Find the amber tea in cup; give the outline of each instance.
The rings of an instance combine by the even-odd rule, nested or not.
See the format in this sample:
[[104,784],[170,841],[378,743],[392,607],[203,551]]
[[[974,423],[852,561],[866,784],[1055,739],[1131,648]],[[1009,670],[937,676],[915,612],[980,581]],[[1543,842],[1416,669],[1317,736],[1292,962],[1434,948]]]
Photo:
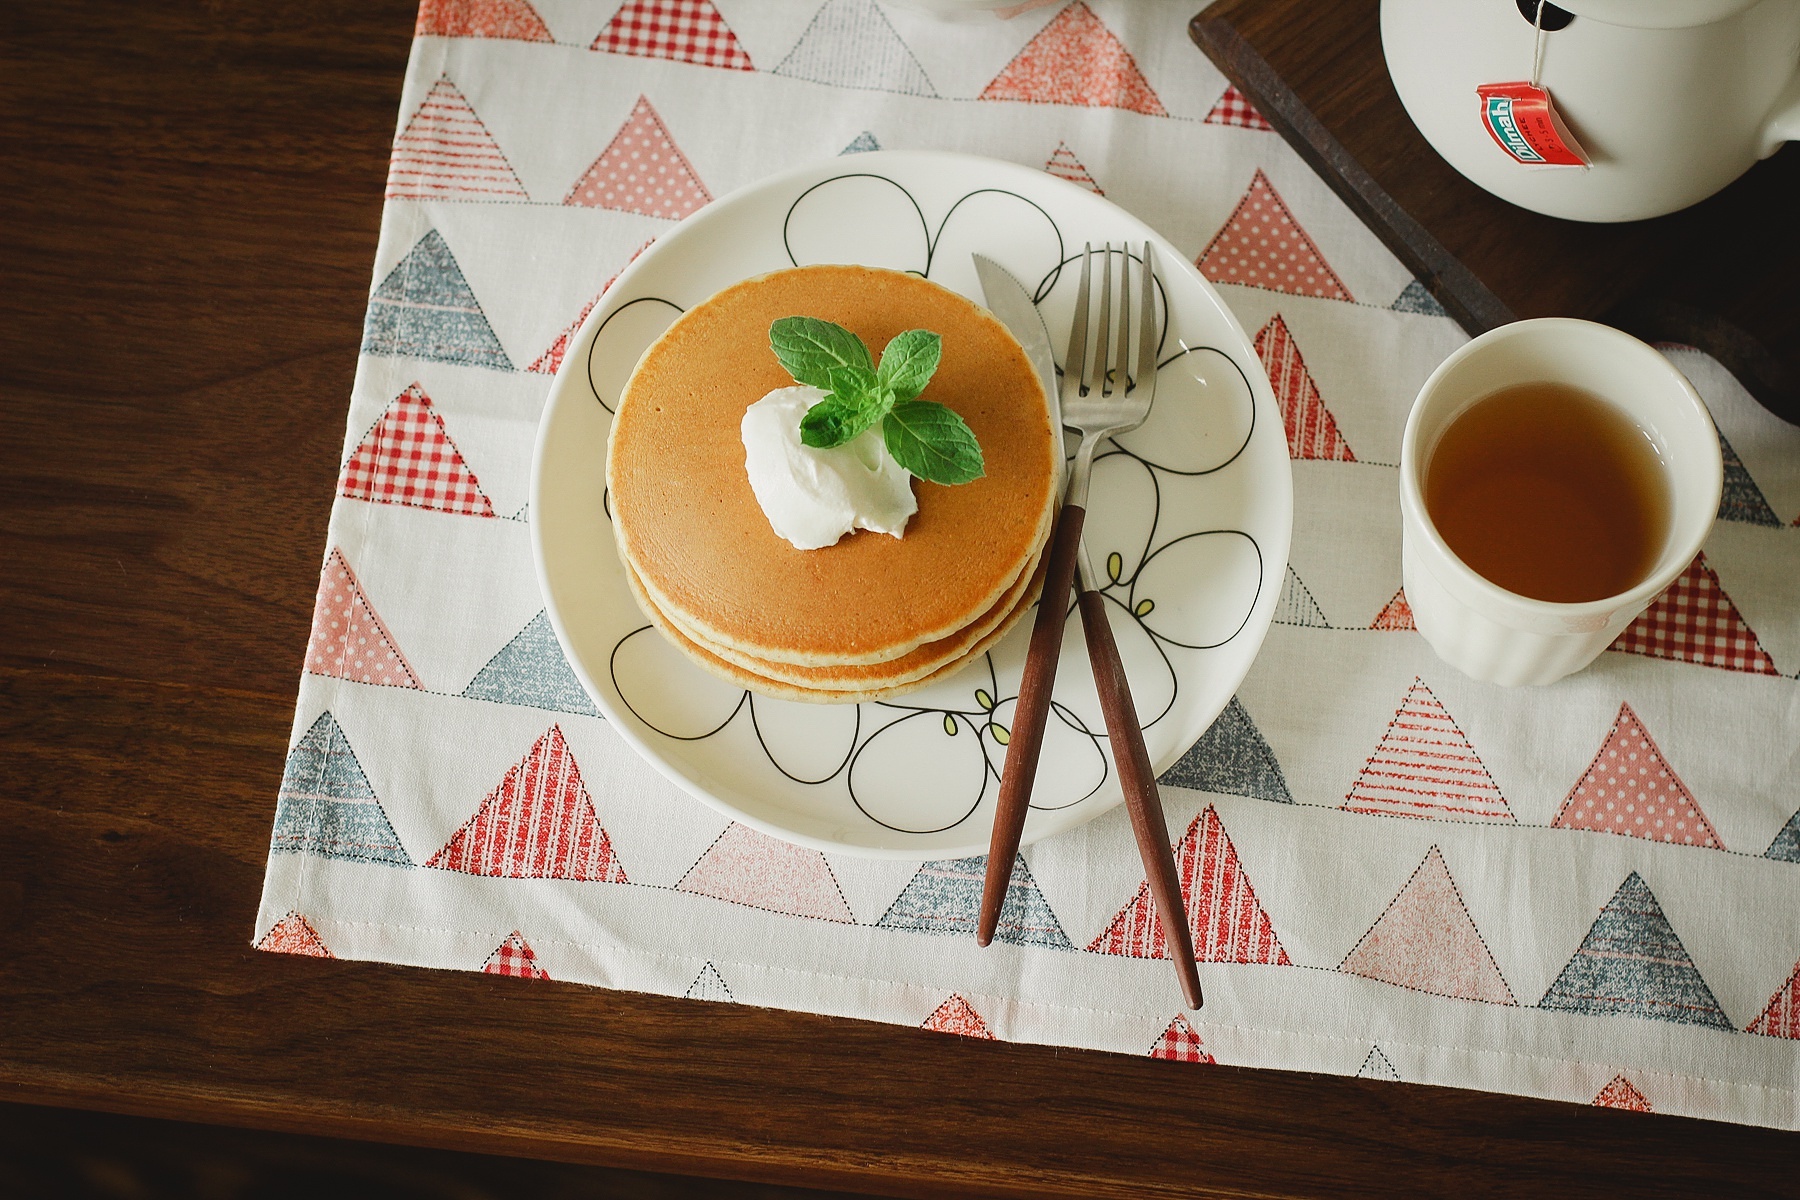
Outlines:
[[1549,685],[1592,663],[1693,561],[1714,523],[1723,484],[1719,435],[1703,402],[1688,380],[1658,350],[1612,327],[1568,318],[1535,318],[1490,329],[1452,352],[1425,380],[1407,418],[1399,460],[1403,586],[1419,633],[1439,657],[1474,680],[1506,686]]
[[1591,392],[1560,382],[1529,382],[1508,387],[1480,399],[1450,422],[1430,454],[1424,478],[1424,507],[1441,538],[1468,567],[1503,589],[1532,599],[1563,603],[1589,602],[1624,593],[1648,577],[1663,554],[1670,531],[1671,499],[1668,472],[1652,438],[1619,408]]

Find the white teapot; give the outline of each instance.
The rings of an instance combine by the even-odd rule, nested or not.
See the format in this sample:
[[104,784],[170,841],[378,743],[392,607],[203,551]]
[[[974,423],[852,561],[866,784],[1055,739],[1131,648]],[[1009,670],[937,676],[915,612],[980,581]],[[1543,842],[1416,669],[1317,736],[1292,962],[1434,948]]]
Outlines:
[[1585,221],[1614,222],[1648,218],[1681,209],[1708,197],[1800,133],[1800,0],[1556,0],[1564,14],[1544,5],[1540,83],[1592,162],[1589,166],[1530,167],[1511,157],[1485,127],[1477,87],[1532,78],[1538,42],[1533,0],[1381,0],[1381,30],[1385,58],[1396,89],[1413,123],[1444,159],[1474,183],[1510,202],[1547,215]]

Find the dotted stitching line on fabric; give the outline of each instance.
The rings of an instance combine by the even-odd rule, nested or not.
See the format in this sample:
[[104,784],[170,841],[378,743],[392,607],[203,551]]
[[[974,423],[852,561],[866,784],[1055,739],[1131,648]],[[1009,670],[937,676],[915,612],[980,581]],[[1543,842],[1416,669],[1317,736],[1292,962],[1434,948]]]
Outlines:
[[[1617,1071],[1620,1064],[1485,1048],[1476,1048],[1445,1043],[1421,1042],[1383,1038],[1383,1045],[1478,1055],[1557,1065],[1577,1065]],[[914,982],[835,973],[726,959],[732,967],[860,985],[879,983],[893,987],[936,993],[938,987]],[[1141,1013],[1090,1006],[1051,1004],[974,991],[958,993],[967,997],[971,995],[1019,1007],[1048,1012],[1065,1012],[1131,1020],[1142,1019]],[[1358,1046],[1373,1040],[1367,1036],[1355,1037],[1301,1030],[1233,1023],[1202,1021],[1200,1028],[1226,1029],[1249,1034],[1282,1034]],[[1679,1072],[1659,1072],[1646,1067],[1645,1073],[1791,1096],[1800,1094],[1800,1089],[1782,1087]],[[400,925],[333,918],[330,924],[404,932],[438,933],[461,937],[488,936],[474,931],[416,925]],[[672,962],[691,962],[698,956],[635,948],[630,954]],[[540,944],[589,951],[601,948],[594,944],[558,939],[541,939]],[[1285,969],[1308,970],[1337,975],[1333,969],[1300,964]],[[617,991],[642,991],[634,988],[605,988]],[[1520,1006],[1520,1011],[1539,1011],[1533,1006]],[[577,984],[603,988],[607,985]]]
[[[1335,969],[1336,973],[1348,975],[1443,998],[1492,1004],[1498,1007],[1536,1007],[1532,1006],[1520,1006],[1498,965],[1491,948],[1469,913],[1466,902],[1445,861],[1444,870],[1460,908],[1487,955],[1489,964],[1500,978],[1512,1002],[1508,1005],[1478,997],[1454,995],[1374,976],[1365,976],[1358,972],[1345,970],[1344,966],[1369,937],[1412,885],[1431,857],[1428,849],[1427,856],[1414,869],[1406,882],[1383,909],[1376,919],[1346,954]],[[1443,858],[1442,848],[1434,843],[1429,850],[1435,850]]]

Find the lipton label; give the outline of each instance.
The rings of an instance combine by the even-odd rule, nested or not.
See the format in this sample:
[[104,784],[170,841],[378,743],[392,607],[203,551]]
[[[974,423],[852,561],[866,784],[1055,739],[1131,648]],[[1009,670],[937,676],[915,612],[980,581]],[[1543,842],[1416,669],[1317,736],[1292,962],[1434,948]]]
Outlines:
[[1547,89],[1522,81],[1481,85],[1477,88],[1483,124],[1500,148],[1518,163],[1534,166],[1587,166],[1590,159],[1557,113]]

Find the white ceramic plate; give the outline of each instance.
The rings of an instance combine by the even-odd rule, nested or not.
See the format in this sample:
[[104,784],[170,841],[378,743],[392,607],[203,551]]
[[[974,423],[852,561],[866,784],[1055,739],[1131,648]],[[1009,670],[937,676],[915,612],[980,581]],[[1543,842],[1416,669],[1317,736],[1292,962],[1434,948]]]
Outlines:
[[[1161,276],[1158,392],[1148,422],[1104,448],[1095,468],[1085,536],[1093,560],[1113,581],[1105,593],[1154,764],[1165,770],[1210,726],[1248,670],[1273,614],[1289,550],[1293,493],[1282,419],[1250,341],[1215,291],[1183,256],[1127,212],[1090,191],[1030,168],[977,157],[927,152],[876,152],[823,163],[760,182],[711,204],[661,237],[621,275],[588,318],[565,357],[543,414],[533,465],[530,507],[535,563],[551,622],[576,675],[619,733],[672,780],[716,809],[759,830],[825,850],[924,859],[984,854],[1030,627],[1029,618],[990,653],[949,678],[889,703],[831,706],[775,701],[740,690],[694,666],[650,627],[626,586],[604,502],[604,462],[612,405],[644,349],[684,310],[738,280],[795,264],[855,263],[916,272],[981,302],[970,253],[979,251],[1003,264],[1036,297],[1060,356],[1073,312],[1074,263],[1084,242],[1154,242]],[[1069,621],[1026,842],[1081,824],[1120,802],[1078,620]]]

